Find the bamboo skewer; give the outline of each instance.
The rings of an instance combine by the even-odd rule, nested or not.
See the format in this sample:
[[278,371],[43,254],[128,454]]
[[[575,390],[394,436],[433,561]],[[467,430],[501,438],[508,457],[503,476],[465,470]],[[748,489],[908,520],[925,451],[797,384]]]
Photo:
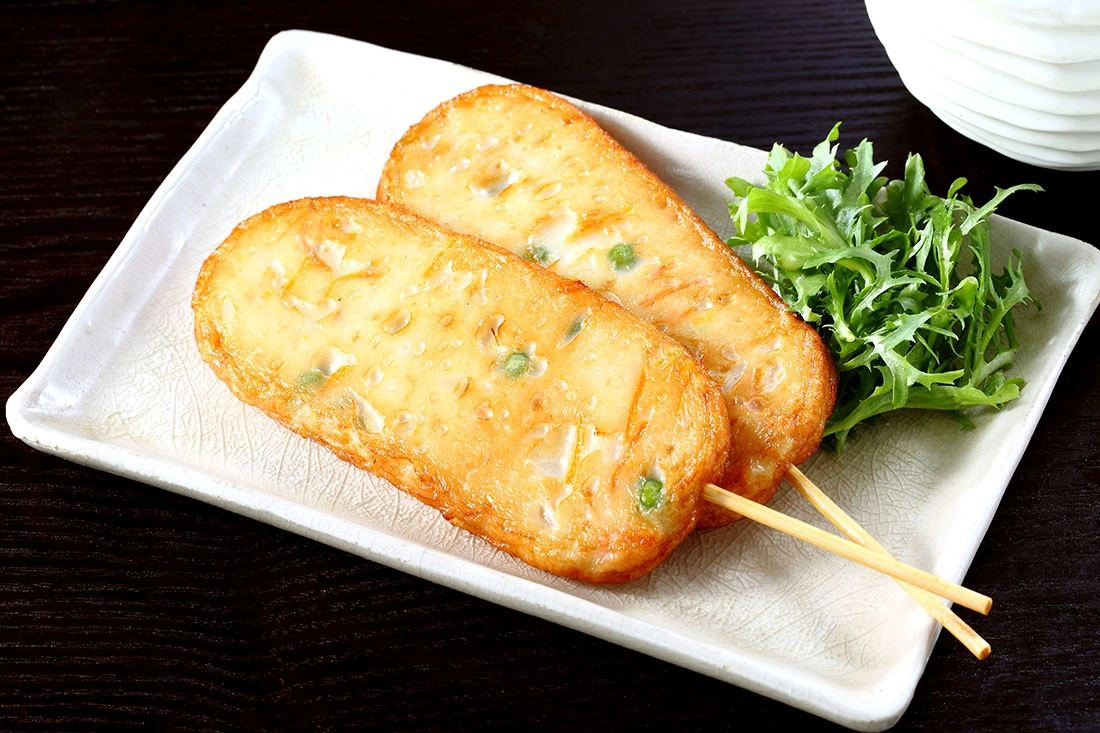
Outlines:
[[[787,474],[787,480],[836,527],[852,540],[871,550],[887,554],[887,550],[846,513],[804,474],[797,467],[791,466]],[[899,585],[917,601],[926,611],[954,636],[980,661],[989,657],[991,646],[954,612],[930,593],[906,582],[898,580]]]
[[906,582],[983,614],[988,614],[992,605],[991,598],[903,563],[885,553],[871,550],[733,493],[712,484],[706,484],[703,494],[705,499],[761,523],[895,578]]

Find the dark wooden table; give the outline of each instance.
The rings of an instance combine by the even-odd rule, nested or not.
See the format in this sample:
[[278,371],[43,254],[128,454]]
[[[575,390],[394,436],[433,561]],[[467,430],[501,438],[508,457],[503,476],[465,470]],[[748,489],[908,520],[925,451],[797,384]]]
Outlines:
[[[805,152],[839,119],[848,143],[869,137],[897,175],[907,150],[921,151],[936,190],[966,174],[974,196],[986,199],[994,186],[1038,181],[1048,193],[1009,202],[1002,214],[1096,243],[1100,173],[1058,173],[1017,164],[966,140],[942,124],[908,94],[882,51],[858,0],[574,4],[466,2],[329,3],[128,3],[0,1],[0,339],[3,351],[0,388],[5,399],[29,375],[151,194],[227,98],[243,83],[266,41],[279,30],[305,27],[464,64],[637,114],[680,129],[767,148],[776,139]],[[316,728],[463,729],[492,724],[556,729],[829,727],[817,719],[781,704],[587,636],[486,603],[197,502],[35,452],[3,430],[0,443],[0,728],[95,729],[137,724],[202,729]],[[996,651],[981,664],[944,634],[899,730],[1100,729],[1100,371],[1093,356],[1100,329],[1094,321],[1068,365],[966,580],[998,599],[994,614],[975,623]]]

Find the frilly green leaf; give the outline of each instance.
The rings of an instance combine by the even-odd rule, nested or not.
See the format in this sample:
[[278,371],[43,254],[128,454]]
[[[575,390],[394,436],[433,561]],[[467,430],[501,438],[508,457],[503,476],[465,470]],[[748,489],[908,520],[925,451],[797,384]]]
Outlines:
[[1018,346],[1012,311],[1023,304],[1036,303],[1025,282],[1020,252],[1015,252],[1004,270],[995,274],[991,262],[988,221],[995,209],[1013,192],[1043,190],[1030,183],[997,190],[991,201],[977,208],[961,191],[967,179],[955,179],[944,198],[933,195],[926,184],[924,162],[918,154],[908,156],[902,179],[890,181],[880,176],[886,164],[873,162],[873,145],[865,140],[838,157],[839,122],[806,159],[776,144],[763,171],[769,183],[759,187],[740,178],[726,180],[736,199],[729,206],[737,231],[730,245],[751,244],[755,266],[794,311],[816,327],[836,360],[839,382],[837,405],[825,431],[834,448],[840,449],[856,426],[896,408],[942,409],[957,415],[962,426],[973,425],[960,411],[980,406],[999,408],[1019,396],[1024,380],[1007,376]]

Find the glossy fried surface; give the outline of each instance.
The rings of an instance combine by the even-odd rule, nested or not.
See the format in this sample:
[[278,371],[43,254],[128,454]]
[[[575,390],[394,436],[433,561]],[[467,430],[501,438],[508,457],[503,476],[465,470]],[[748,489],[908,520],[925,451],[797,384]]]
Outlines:
[[[664,183],[575,106],[546,91],[522,85],[485,86],[445,102],[410,129],[393,150],[378,188],[378,199],[394,202],[453,230],[479,236],[529,258],[566,277],[580,280],[663,330],[691,349],[721,388],[731,416],[732,440],[730,460],[721,482],[724,487],[763,503],[770,499],[789,465],[801,462],[816,450],[835,399],[835,372],[830,357],[815,331],[787,310],[779,298]],[[717,526],[739,518],[726,510],[707,506],[700,526]]]
[[728,445],[727,417],[720,394],[686,349],[591,291],[471,237],[452,234],[400,210],[360,198],[300,199],[273,207],[240,224],[203,265],[193,299],[197,343],[205,360],[240,399],[256,406],[297,433],[321,441],[341,457],[380,476],[442,512],[448,520],[533,565],[557,574],[599,583],[632,580],[656,566],[695,526],[703,483],[719,476]]

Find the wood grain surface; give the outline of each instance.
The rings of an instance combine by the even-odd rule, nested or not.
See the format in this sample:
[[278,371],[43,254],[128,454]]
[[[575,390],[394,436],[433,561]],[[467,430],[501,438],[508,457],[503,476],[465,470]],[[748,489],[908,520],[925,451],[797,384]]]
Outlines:
[[[955,134],[907,93],[875,38],[860,1],[786,0],[585,3],[403,2],[397,3],[161,2],[0,2],[0,391],[5,399],[30,374],[157,185],[251,71],[265,42],[280,29],[301,28],[333,33],[463,64],[627,111],[673,127],[764,148],[777,140],[805,152],[839,119],[845,142],[870,137],[896,176],[908,150],[923,153],[933,189],[942,191],[958,174],[969,177],[972,196],[986,199],[995,186],[1037,181],[1047,193],[1010,200],[1002,214],[1097,244],[1099,173],[1059,173],[1017,164]],[[228,730],[369,728],[409,730],[531,726],[548,729],[828,729],[833,727],[800,711],[657,660],[455,592],[197,502],[35,452],[4,431],[0,435],[0,728],[64,730],[138,727]],[[977,662],[951,638],[942,635],[899,731],[1100,729],[1100,376],[1094,352],[1100,329],[1094,321],[1071,359],[965,582],[998,599],[993,614],[974,623],[995,649],[989,661]]]

